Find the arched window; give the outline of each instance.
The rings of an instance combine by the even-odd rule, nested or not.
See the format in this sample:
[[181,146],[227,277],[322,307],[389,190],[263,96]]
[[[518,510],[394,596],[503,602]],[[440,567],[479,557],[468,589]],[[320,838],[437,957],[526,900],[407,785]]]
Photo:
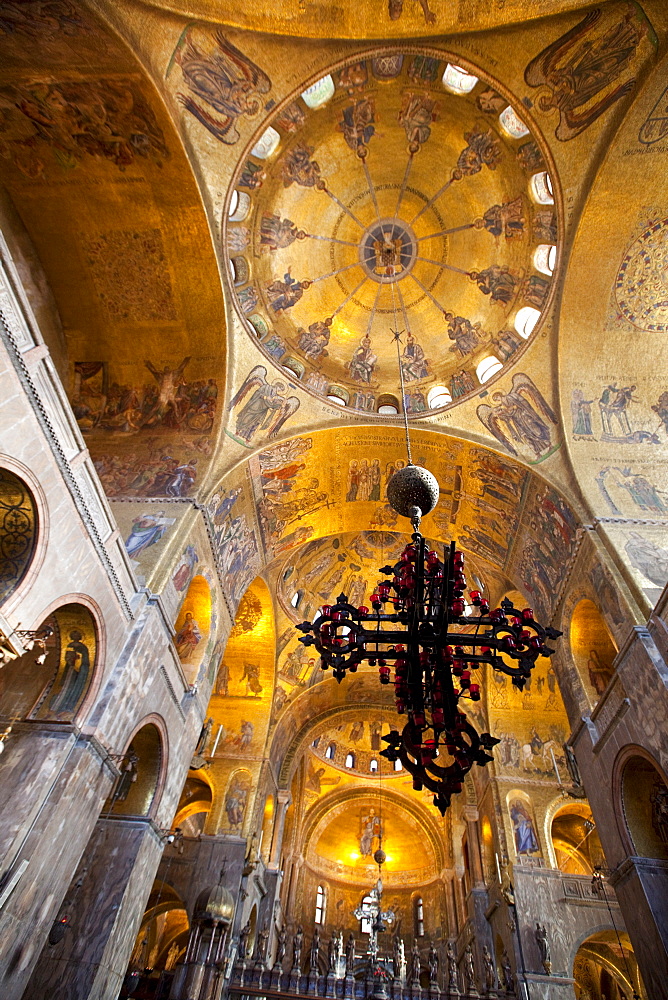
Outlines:
[[247,218],[250,208],[250,196],[245,192],[241,192],[234,190],[231,198],[228,216],[230,222],[240,222]]
[[443,86],[452,93],[460,95],[470,93],[474,88],[479,79],[475,76],[468,73],[465,69],[453,64],[447,64],[446,68],[443,74],[442,81]]
[[534,267],[540,272],[549,276],[552,276],[556,262],[556,246],[549,244],[540,244],[534,251],[533,259]]
[[505,132],[512,138],[519,139],[529,134],[529,130],[523,121],[517,115],[511,106],[507,106],[499,116],[500,123]]
[[360,931],[364,934],[371,934],[373,918],[375,914],[374,901],[370,894],[363,897],[361,905],[362,915],[360,921]]
[[528,339],[533,331],[540,316],[540,311],[530,306],[526,306],[519,309],[514,322],[516,331],[524,339]]
[[398,757],[397,759],[394,763],[394,770],[397,771],[401,771],[402,769],[402,765],[401,761]]
[[415,937],[424,937],[424,910],[422,897],[419,896],[414,899],[414,915]]
[[283,358],[281,362],[282,367],[299,379],[303,377],[305,369],[304,365],[297,360],[291,357]]
[[376,758],[372,758],[370,761],[369,765],[369,769],[371,773],[376,773],[378,770],[378,761]]
[[266,159],[275,151],[280,141],[280,134],[273,128],[270,125],[261,135],[251,151],[252,155],[260,159]]
[[30,491],[22,480],[7,469],[0,469],[0,602],[4,601],[16,588],[24,576],[33,557],[37,538],[37,514],[34,499]]
[[452,396],[448,388],[442,385],[438,385],[429,390],[427,398],[428,406],[431,408],[436,408],[447,405],[452,402]]
[[355,764],[355,758],[354,753],[350,752],[346,755],[345,762],[345,768],[354,768]]
[[330,760],[334,759],[336,747],[334,743],[330,743],[327,748],[325,754],[326,759]]
[[530,192],[533,198],[538,204],[549,205],[554,204],[553,188],[550,175],[545,171],[532,175],[529,184]]
[[476,369],[476,374],[480,383],[483,384],[493,377],[503,366],[502,362],[494,355],[490,355],[481,360]]
[[313,110],[321,107],[331,99],[335,92],[335,86],[331,75],[327,75],[314,83],[303,92],[301,96],[307,106]]
[[390,394],[383,394],[378,397],[377,408],[377,413],[385,415],[391,415],[398,414],[399,410],[399,402],[397,398]]
[[325,901],[326,903],[325,891],[322,885],[318,885],[316,893],[315,918],[315,923],[321,925],[324,923],[325,913]]
[[349,401],[349,394],[344,388],[336,385],[330,385],[327,394],[327,399],[339,405],[344,406],[348,405]]
[[298,606],[302,597],[303,593],[302,591],[298,590],[293,595],[290,602],[292,607],[296,609]]

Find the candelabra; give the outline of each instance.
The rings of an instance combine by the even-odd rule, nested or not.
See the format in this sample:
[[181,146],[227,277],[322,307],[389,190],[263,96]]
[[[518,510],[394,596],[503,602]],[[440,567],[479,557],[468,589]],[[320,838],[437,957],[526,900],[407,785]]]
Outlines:
[[[434,803],[443,815],[454,793],[461,791],[463,781],[473,764],[485,765],[493,759],[489,751],[500,741],[488,733],[479,734],[460,707],[463,700],[479,701],[481,684],[475,678],[483,663],[511,677],[513,685],[522,690],[539,656],[549,656],[555,651],[545,644],[563,633],[538,623],[531,608],[517,610],[507,598],[494,610],[478,590],[470,590],[467,609],[464,555],[452,543],[442,559],[436,551],[427,549],[426,540],[417,529],[426,504],[419,490],[410,504],[395,504],[412,519],[415,530],[398,563],[380,569],[388,578],[379,582],[367,606],[353,607],[342,593],[334,605],[324,605],[314,621],[300,624],[302,644],[316,646],[324,670],[330,669],[339,683],[349,672],[354,674],[364,661],[378,668],[380,683],[386,685],[393,681],[397,714],[408,716],[402,731],[393,730],[382,739],[389,745],[380,754],[390,761],[398,760],[413,777],[413,787],[418,791],[425,787],[434,793]],[[403,472],[423,479],[426,471],[410,465]]]

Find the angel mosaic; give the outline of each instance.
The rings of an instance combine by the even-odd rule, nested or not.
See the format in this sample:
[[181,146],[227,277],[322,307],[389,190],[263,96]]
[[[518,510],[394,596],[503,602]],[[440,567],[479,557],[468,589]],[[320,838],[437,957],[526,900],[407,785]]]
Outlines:
[[489,208],[484,214],[482,224],[489,233],[496,237],[504,236],[506,240],[522,238],[525,228],[525,221],[523,213],[523,198],[519,196],[512,201],[501,205],[497,204]]
[[401,108],[397,119],[404,129],[409,143],[409,148],[414,145],[418,147],[426,143],[431,134],[431,124],[438,118],[438,102],[427,94],[420,95],[408,92],[404,95]]
[[298,346],[305,356],[313,360],[315,360],[322,356],[327,355],[326,348],[330,339],[330,329],[333,321],[332,317],[328,317],[323,321],[317,321],[311,324],[307,330],[301,328],[297,331],[299,335]]
[[535,103],[540,111],[547,112],[557,108],[560,120],[555,132],[556,139],[567,141],[579,135],[615,103],[633,90],[636,82],[634,77],[616,85],[620,76],[628,70],[646,30],[635,20],[636,14],[632,7],[603,34],[600,23],[603,13],[600,8],[588,12],[580,22],[541,51],[526,67],[524,77],[528,86],[545,88]]
[[460,154],[457,163],[457,169],[462,176],[471,176],[479,173],[484,165],[493,170],[501,160],[502,154],[498,139],[491,130],[469,132],[464,134],[467,145]]
[[479,272],[471,270],[470,275],[471,280],[475,281],[480,291],[485,295],[489,295],[492,302],[507,304],[511,302],[515,294],[518,279],[507,266],[493,265]]
[[375,104],[373,99],[367,98],[361,98],[351,105],[343,109],[342,117],[336,127],[342,133],[347,145],[355,152],[362,147],[367,145],[375,132]]
[[299,144],[285,154],[280,164],[284,187],[288,188],[294,183],[304,187],[315,187],[323,183],[320,179],[320,168],[317,162],[311,159],[314,150],[314,146],[307,146],[303,144]]
[[260,252],[265,253],[287,248],[296,241],[306,239],[308,234],[303,230],[299,230],[295,224],[289,219],[281,219],[278,215],[264,213],[262,217],[260,232]]
[[278,278],[266,286],[266,292],[271,307],[275,314],[279,315],[286,310],[293,307],[301,298],[304,291],[310,287],[311,281],[300,281],[293,279],[289,267],[282,281]]
[[214,35],[216,47],[211,53],[202,52],[194,43],[191,30],[187,31],[175,54],[175,60],[180,65],[184,81],[190,92],[223,117],[217,119],[211,112],[191,96],[178,93],[178,100],[218,141],[228,145],[235,144],[241,137],[236,125],[240,117],[254,118],[263,107],[262,96],[271,90],[271,80],[264,72],[226,39],[220,28]]
[[537,459],[551,447],[552,440],[550,423],[556,426],[558,418],[530,377],[523,373],[516,373],[512,379],[512,387],[510,392],[495,391],[491,397],[493,405],[485,404],[479,405],[476,410],[478,417],[491,434],[514,455],[519,455],[515,445],[522,445],[532,450]]
[[238,407],[235,430],[235,436],[248,445],[258,431],[266,431],[268,438],[276,437],[284,423],[299,407],[300,403],[297,396],[286,397],[287,383],[279,378],[271,384],[267,382],[267,369],[263,366],[256,366],[251,371],[230,404],[230,410]]

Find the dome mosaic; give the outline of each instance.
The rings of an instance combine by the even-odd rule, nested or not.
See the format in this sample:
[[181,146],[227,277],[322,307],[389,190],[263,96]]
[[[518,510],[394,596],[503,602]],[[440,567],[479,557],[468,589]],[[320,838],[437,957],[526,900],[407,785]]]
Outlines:
[[558,262],[558,227],[551,168],[541,139],[529,122],[528,113],[477,67],[451,62],[443,52],[379,53],[331,71],[275,112],[243,157],[228,195],[224,235],[236,305],[245,327],[279,370],[330,401],[368,412],[395,413],[402,408],[401,366],[405,407],[414,415],[454,404],[514,364],[537,331],[551,296],[552,281]]

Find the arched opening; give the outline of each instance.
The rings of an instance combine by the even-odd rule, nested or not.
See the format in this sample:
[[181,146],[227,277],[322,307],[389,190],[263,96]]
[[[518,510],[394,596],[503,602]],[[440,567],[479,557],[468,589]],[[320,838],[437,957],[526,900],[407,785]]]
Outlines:
[[487,885],[490,885],[496,877],[496,869],[493,830],[488,816],[484,815],[481,821],[480,828],[481,832],[480,837],[484,878]]
[[274,818],[275,804],[274,796],[270,794],[266,797],[263,814],[263,818],[261,834],[261,845],[260,849],[263,860],[268,864],[271,850],[271,837]]
[[180,828],[185,837],[196,837],[203,833],[207,818],[211,810],[212,802],[212,791],[210,785],[201,777],[189,776],[185,783],[173,822],[173,828]]
[[362,898],[361,903],[360,932],[363,934],[370,934],[371,931],[374,913],[374,900],[370,895],[366,895]]
[[313,110],[324,106],[331,98],[335,92],[335,83],[329,74],[317,81],[301,93],[301,98],[308,107]]
[[83,702],[90,687],[97,664],[97,633],[95,621],[89,609],[81,604],[65,604],[47,617],[37,630],[38,640],[32,649],[5,665],[0,672],[0,709],[2,716],[8,719],[42,719],[61,722],[72,721]]
[[138,971],[146,986],[158,990],[167,982],[171,981],[171,974],[175,966],[185,955],[190,925],[185,905],[176,890],[165,882],[155,879],[131,955],[128,971]]
[[442,77],[442,83],[444,88],[454,94],[461,95],[470,93],[474,88],[478,81],[478,77],[467,72],[468,71],[454,64],[447,64],[447,65]]
[[270,126],[261,135],[251,150],[251,154],[259,159],[267,159],[277,148],[280,142],[280,133]]
[[414,897],[413,904],[414,928],[414,935],[419,938],[424,936],[424,905],[422,896],[419,895]]
[[149,814],[159,785],[163,762],[163,750],[161,734],[157,726],[151,722],[137,730],[126,749],[123,758],[118,765],[121,773],[108,800],[103,809],[103,814],[145,816]]
[[635,854],[639,856],[668,860],[668,788],[662,775],[650,760],[640,755],[636,755],[629,758],[623,767],[621,784],[623,811],[624,816]]
[[198,669],[203,660],[211,625],[211,593],[207,580],[199,574],[191,582],[175,623],[174,645],[186,677],[190,682],[194,682],[198,675]]
[[315,915],[315,923],[321,925],[325,922],[325,911],[326,897],[325,890],[322,885],[318,885],[316,892]]
[[558,869],[568,874],[591,875],[596,867],[604,866],[605,862],[603,851],[594,820],[588,804],[581,802],[572,802],[559,809],[554,815],[551,826],[551,837]]
[[591,600],[583,599],[576,605],[571,618],[569,634],[571,653],[584,687],[592,702],[596,702],[604,692],[613,676],[613,663],[617,654],[617,649],[611,634],[599,610]]
[[25,575],[34,555],[38,532],[37,511],[36,504],[32,493],[20,478],[5,468],[0,468],[0,605],[16,590]]
[[618,934],[613,928],[597,932],[583,941],[577,951],[573,966],[573,975],[576,1000],[626,1000],[634,994],[646,996],[639,974],[636,958],[628,935],[623,931]]

